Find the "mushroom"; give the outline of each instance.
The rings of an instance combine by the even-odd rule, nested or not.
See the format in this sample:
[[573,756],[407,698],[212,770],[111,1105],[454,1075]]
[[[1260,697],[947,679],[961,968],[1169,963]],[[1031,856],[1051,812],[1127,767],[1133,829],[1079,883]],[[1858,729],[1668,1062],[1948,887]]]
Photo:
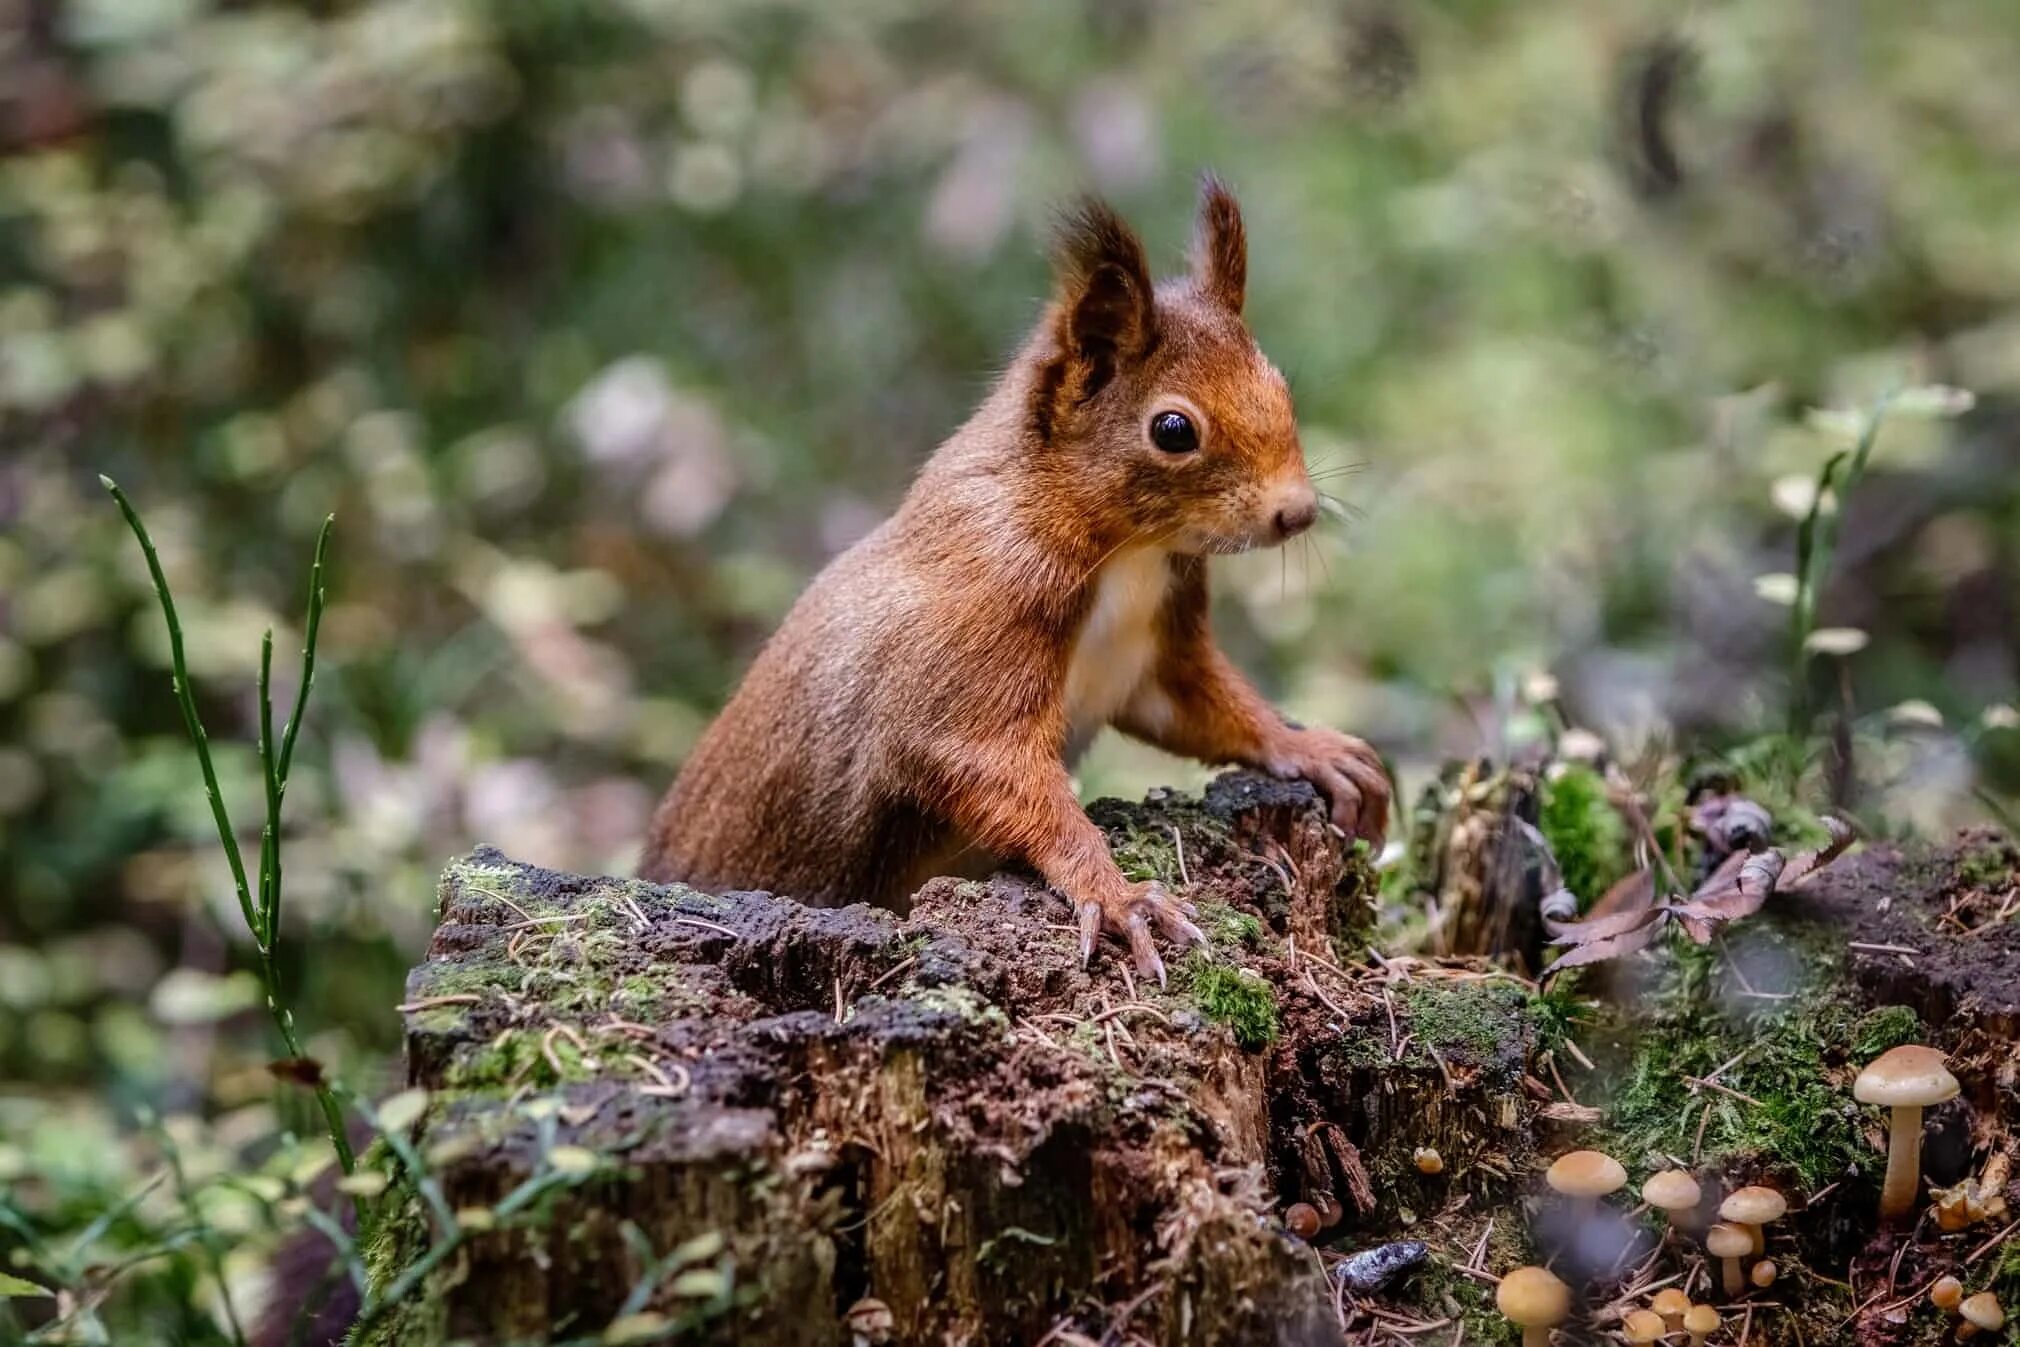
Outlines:
[[1573,1211],[1582,1219],[1589,1219],[1597,1205],[1598,1199],[1617,1190],[1626,1183],[1626,1171],[1619,1162],[1601,1152],[1593,1150],[1576,1150],[1559,1157],[1548,1169],[1545,1180],[1551,1188],[1571,1200]]
[[1672,1228],[1681,1227],[1700,1203],[1702,1196],[1700,1185],[1688,1172],[1680,1169],[1667,1169],[1651,1175],[1641,1188],[1642,1199],[1651,1206],[1663,1210]]
[[1955,1276],[1945,1275],[1936,1280],[1929,1289],[1929,1298],[1932,1304],[1942,1311],[1952,1314],[1956,1313],[1963,1299],[1963,1285]]
[[1661,1315],[1649,1309],[1637,1309],[1627,1313],[1623,1320],[1624,1339],[1627,1344],[1639,1346],[1658,1342],[1667,1334],[1668,1328]]
[[1787,1209],[1786,1199],[1778,1192],[1767,1187],[1749,1186],[1737,1190],[1726,1198],[1719,1208],[1720,1217],[1747,1230],[1753,1242],[1752,1253],[1758,1255],[1765,1251],[1764,1235],[1760,1227],[1783,1217]]
[[1548,1347],[1552,1328],[1567,1316],[1570,1305],[1569,1288],[1553,1274],[1541,1267],[1527,1266],[1513,1270],[1501,1279],[1496,1291],[1496,1306],[1508,1320],[1521,1328],[1523,1347]]
[[1737,1225],[1722,1222],[1712,1226],[1707,1233],[1705,1242],[1707,1250],[1713,1257],[1721,1260],[1723,1290],[1728,1297],[1736,1297],[1743,1293],[1744,1281],[1740,1260],[1752,1252],[1752,1237],[1745,1229]]
[[1299,1202],[1288,1207],[1283,1215],[1286,1228],[1294,1235],[1301,1239],[1308,1240],[1315,1236],[1321,1228],[1319,1214],[1316,1208],[1307,1203]]
[[1956,1336],[1960,1341],[1973,1337],[1980,1331],[1994,1332],[2004,1327],[2006,1316],[1996,1298],[1990,1291],[1977,1293],[1964,1299],[1959,1308],[1963,1321],[1957,1326]]
[[1690,1347],[1703,1347],[1706,1338],[1719,1329],[1721,1319],[1715,1307],[1707,1304],[1694,1304],[1685,1314],[1682,1324],[1683,1329],[1689,1336]]
[[1957,1096],[1958,1082],[1945,1067],[1944,1053],[1921,1045],[1905,1045],[1894,1048],[1869,1063],[1856,1079],[1853,1092],[1859,1102],[1889,1107],[1889,1157],[1880,1205],[1881,1219],[1890,1220],[1907,1214],[1913,1206],[1918,1187],[1922,1113],[1925,1108]]
[[1441,1154],[1433,1147],[1418,1147],[1413,1153],[1413,1163],[1418,1171],[1427,1176],[1433,1176],[1442,1172],[1445,1166]]
[[1778,1265],[1771,1259],[1762,1259],[1754,1264],[1749,1273],[1749,1279],[1756,1288],[1765,1289],[1772,1286],[1778,1274]]
[[1692,1302],[1684,1291],[1674,1286],[1664,1289],[1656,1294],[1651,1301],[1651,1308],[1663,1317],[1669,1331],[1673,1332],[1679,1330]]

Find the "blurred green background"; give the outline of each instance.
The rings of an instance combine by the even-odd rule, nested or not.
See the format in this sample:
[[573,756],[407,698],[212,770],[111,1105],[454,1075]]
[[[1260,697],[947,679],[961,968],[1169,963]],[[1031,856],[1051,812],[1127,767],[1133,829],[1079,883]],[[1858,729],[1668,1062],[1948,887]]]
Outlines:
[[[1780,724],[1789,691],[1784,574],[1817,471],[1874,394],[1933,381],[1977,394],[1963,417],[1891,420],[1845,526],[1821,620],[1868,633],[1866,648],[1817,670],[1822,703],[1856,717],[1865,818],[1931,829],[2000,812],[2020,778],[2015,688],[2020,622],[2020,7],[1972,0],[1621,4],[1606,0],[1033,4],[1002,1],[404,0],[276,4],[188,0],[0,0],[0,1174],[53,1224],[129,1181],[134,1108],[208,1116],[211,1164],[229,1164],[297,1113],[259,1068],[271,1049],[245,1003],[242,933],[168,683],[164,639],[138,554],[95,476],[115,475],[148,516],[183,605],[199,692],[242,823],[258,818],[251,690],[262,628],[276,626],[290,687],[311,538],[325,511],[339,517],[320,675],[287,807],[287,964],[312,1049],[363,1089],[392,1078],[401,974],[424,950],[440,865],[479,839],[553,866],[622,869],[687,747],[807,577],[888,510],[925,454],[963,418],[1043,303],[1048,215],[1078,189],[1109,194],[1176,268],[1201,167],[1230,179],[1250,220],[1252,327],[1293,380],[1312,459],[1361,464],[1320,547],[1220,565],[1221,624],[1238,660],[1295,713],[1373,737],[1412,780],[1445,755],[1502,750],[1538,725],[1523,695],[1553,677],[1566,713],[1616,746],[1725,744]],[[1082,768],[1090,794],[1201,780],[1201,769],[1109,741]]]

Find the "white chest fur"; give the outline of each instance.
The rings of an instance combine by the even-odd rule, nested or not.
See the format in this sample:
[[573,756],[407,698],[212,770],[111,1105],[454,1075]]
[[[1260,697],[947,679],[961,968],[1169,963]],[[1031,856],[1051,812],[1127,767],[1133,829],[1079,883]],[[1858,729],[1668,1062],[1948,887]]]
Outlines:
[[1127,705],[1150,674],[1156,651],[1155,623],[1170,580],[1164,552],[1146,548],[1121,552],[1104,564],[1094,585],[1094,593],[1070,654],[1066,678],[1069,761],[1083,751],[1096,733]]

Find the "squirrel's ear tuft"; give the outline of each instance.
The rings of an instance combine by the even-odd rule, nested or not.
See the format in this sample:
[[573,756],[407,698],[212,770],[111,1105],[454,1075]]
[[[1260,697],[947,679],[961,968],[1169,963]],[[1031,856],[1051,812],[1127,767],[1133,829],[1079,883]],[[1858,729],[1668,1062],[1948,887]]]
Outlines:
[[1242,310],[1245,298],[1247,250],[1245,228],[1238,202],[1226,186],[1211,172],[1202,175],[1200,201],[1192,249],[1193,275],[1200,290],[1209,298],[1238,314]]
[[1056,257],[1062,346],[1073,356],[1090,364],[1096,385],[1105,381],[1116,363],[1140,357],[1155,343],[1155,296],[1143,247],[1137,236],[1112,208],[1098,199],[1088,198],[1062,218],[1057,234]]

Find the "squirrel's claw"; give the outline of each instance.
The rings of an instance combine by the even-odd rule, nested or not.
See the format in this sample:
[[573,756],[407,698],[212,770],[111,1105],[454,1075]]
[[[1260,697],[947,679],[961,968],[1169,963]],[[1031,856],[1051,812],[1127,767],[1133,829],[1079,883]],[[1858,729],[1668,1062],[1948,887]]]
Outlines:
[[1273,775],[1306,779],[1324,796],[1330,806],[1331,822],[1350,838],[1361,838],[1377,848],[1386,834],[1392,789],[1378,754],[1365,741],[1330,730],[1308,729],[1297,731],[1286,753],[1269,763]]
[[1167,969],[1156,947],[1153,928],[1175,942],[1207,949],[1209,942],[1205,934],[1188,916],[1197,914],[1193,905],[1173,897],[1159,884],[1154,881],[1133,885],[1121,896],[1107,903],[1095,899],[1077,904],[1082,967],[1090,962],[1097,937],[1103,928],[1127,941],[1137,970],[1145,977],[1155,977],[1162,987],[1167,981]]

